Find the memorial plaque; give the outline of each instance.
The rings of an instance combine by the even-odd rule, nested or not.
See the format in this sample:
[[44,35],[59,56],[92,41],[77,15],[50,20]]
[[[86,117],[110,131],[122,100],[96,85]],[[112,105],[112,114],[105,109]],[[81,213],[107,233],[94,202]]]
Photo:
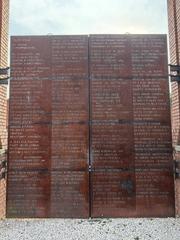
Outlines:
[[10,105],[9,130],[9,142],[8,187],[7,192],[8,196],[7,207],[7,217],[48,217],[50,209],[50,177],[51,155],[51,88],[51,65],[49,64],[50,48],[50,42],[48,37],[13,37],[11,44],[12,48],[11,57],[11,70]]
[[111,35],[107,36],[102,36],[94,35],[90,37],[90,50],[91,80],[90,84],[91,88],[91,116],[92,120],[91,133],[91,147],[92,151],[91,156],[91,162],[93,170],[92,179],[92,217],[107,217],[130,216],[134,210],[136,197],[135,194],[135,172],[134,153],[133,118],[133,91],[131,61],[131,50],[130,39],[124,35],[120,37]]
[[134,149],[133,132],[132,125],[123,124],[107,122],[105,123],[97,123],[100,125],[96,125],[93,121],[92,130],[92,154],[91,152],[92,158],[92,164],[95,169],[99,169],[103,168],[108,170],[116,168],[134,168]]
[[10,171],[16,170],[29,169],[48,169],[48,171],[50,166],[51,144],[50,137],[51,127],[49,126],[43,125],[39,125],[33,124],[35,125],[31,125],[25,126],[26,125],[10,126],[9,129],[9,136],[10,134],[9,143],[10,146],[9,151],[9,156],[11,160],[9,162],[8,167]]
[[52,169],[51,182],[51,217],[80,217],[87,218],[89,215],[89,179],[88,175],[89,153],[89,131],[88,122],[89,118],[88,105],[89,96],[88,85],[88,36],[56,36],[52,38],[52,140],[51,165]]
[[92,217],[107,217],[111,216],[116,217],[128,217],[133,216],[136,208],[136,193],[135,178],[135,174],[132,169],[132,172],[128,171],[123,171],[115,169],[108,171],[104,171],[96,170],[92,175],[92,183],[93,187],[92,200]]
[[50,206],[49,182],[50,176],[50,172],[43,170],[23,170],[19,171],[17,170],[9,171],[8,176],[8,188],[7,217],[19,218],[32,218],[36,217],[40,218],[44,218],[49,216]]
[[88,129],[86,125],[84,124],[78,124],[74,123],[76,124],[65,124],[56,126],[56,124],[54,127],[52,143],[52,158],[51,156],[52,161],[51,168],[57,170],[55,169],[61,170],[59,169],[68,170],[68,169],[75,170],[82,170],[84,171],[88,169],[88,165],[87,158],[88,152],[87,150],[89,146],[88,145]]
[[90,47],[90,58],[91,76],[92,78],[100,76],[110,77],[110,80],[113,76],[116,77],[127,77],[131,76],[130,70],[129,66],[131,66],[131,59],[130,54],[131,52],[130,39],[125,36],[127,35],[122,35],[120,38],[119,35],[93,35],[89,37]]
[[151,77],[157,79],[162,76],[166,78],[167,81],[167,77],[168,72],[167,63],[168,65],[167,58],[167,39],[166,35],[130,35],[131,47],[131,48],[132,70],[133,77]]
[[[169,94],[167,64],[167,43],[166,36],[162,35],[94,35],[90,37],[91,95],[91,162],[93,174],[92,175],[92,217],[145,217],[149,216],[153,217],[174,216],[174,195],[173,180],[172,157],[171,132]],[[132,192],[129,196],[122,187],[130,187]],[[124,184],[121,184],[124,178]]]
[[99,120],[105,121],[106,120],[119,121],[126,120],[127,122],[132,119],[132,82],[131,78],[127,79],[122,79],[118,77],[107,77],[103,76],[101,77],[94,77],[93,76],[91,85],[92,93],[92,109],[93,107],[92,116],[92,120],[96,121]]
[[160,168],[149,168],[147,167],[143,169],[141,167],[140,169],[136,168],[136,216],[143,217],[157,217],[155,216],[162,217],[173,216],[174,212],[174,197],[172,194],[172,192],[174,188],[174,182],[172,172],[172,168],[166,168],[168,167]]
[[61,171],[52,171],[51,178],[51,201],[50,199],[51,207],[51,212],[50,217],[63,218],[69,218],[71,215],[71,218],[88,218],[89,216],[89,175],[87,171],[76,171],[78,170],[72,171],[73,170],[68,171],[64,171],[60,170]]
[[174,216],[174,191],[172,157],[172,148],[167,59],[167,41],[165,35],[125,35],[55,36],[42,36],[12,37],[10,103],[9,134],[9,147],[7,217],[57,217],[64,218],[69,217],[76,218],[99,217],[169,217]]
[[138,37],[140,36],[134,35],[131,40],[133,81],[133,100],[134,122],[134,136],[135,156],[136,178],[136,206],[137,216],[165,217],[170,216],[174,216],[174,197],[173,174],[172,151],[170,112],[168,79],[167,58],[167,41],[166,36],[151,35]]
[[88,37],[84,36],[66,36],[38,37],[12,37],[11,75],[12,77],[11,84],[9,142],[9,147],[8,208],[8,217],[89,217],[89,181],[88,165],[89,145],[88,141],[89,137],[88,122],[89,118],[88,103],[89,94],[88,89]]

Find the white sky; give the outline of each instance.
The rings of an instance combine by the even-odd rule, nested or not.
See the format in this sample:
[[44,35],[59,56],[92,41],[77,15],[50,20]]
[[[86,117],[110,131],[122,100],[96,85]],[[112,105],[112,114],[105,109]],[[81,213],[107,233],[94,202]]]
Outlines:
[[40,35],[45,34],[78,34],[125,33],[168,33],[167,24],[167,0],[10,0],[10,35],[27,35],[36,34]]

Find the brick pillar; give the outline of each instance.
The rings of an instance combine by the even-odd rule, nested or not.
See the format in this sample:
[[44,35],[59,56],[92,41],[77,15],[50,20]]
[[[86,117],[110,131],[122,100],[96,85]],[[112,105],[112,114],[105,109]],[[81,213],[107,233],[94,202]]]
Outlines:
[[[169,29],[169,33],[170,53],[170,63],[174,65],[180,65],[180,0],[168,0],[168,7]],[[172,125],[173,145],[175,149],[175,146],[180,145],[180,83],[174,82],[172,84],[171,82],[172,94],[171,96],[172,100]],[[176,201],[176,212],[177,216],[180,216],[180,179],[176,179],[175,181]],[[180,152],[175,152],[174,157],[175,160],[180,160]]]
[[[9,0],[0,0],[0,68],[4,68],[7,67],[8,63],[8,25],[9,5]],[[2,161],[6,158],[7,142],[7,87],[2,85],[0,85],[0,169],[2,169]],[[6,179],[2,178],[2,174],[0,174],[0,218],[1,218],[5,217],[6,207]]]

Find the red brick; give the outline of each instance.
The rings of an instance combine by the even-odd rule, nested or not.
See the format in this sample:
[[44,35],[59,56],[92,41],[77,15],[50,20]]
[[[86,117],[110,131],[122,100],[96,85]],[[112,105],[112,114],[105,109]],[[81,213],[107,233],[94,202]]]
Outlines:
[[[2,68],[7,67],[8,61],[8,25],[9,5],[9,0],[1,0],[0,3],[0,68]],[[5,86],[0,85],[0,151],[6,151],[7,147],[7,87]],[[1,181],[0,179],[0,218],[5,217],[6,207],[6,179],[2,179]],[[6,156],[4,155],[0,157],[0,161]]]
[[[169,26],[169,30],[170,52],[170,58],[171,64],[178,65],[180,65],[180,0],[168,0],[168,8]],[[173,144],[174,146],[179,145],[180,145],[180,87],[179,83],[173,83],[171,84],[172,90],[172,109],[171,113],[172,117],[172,126]],[[176,212],[177,216],[180,216],[180,180],[176,180],[175,182],[176,198]],[[174,155],[175,160],[176,160],[180,159],[180,153]]]

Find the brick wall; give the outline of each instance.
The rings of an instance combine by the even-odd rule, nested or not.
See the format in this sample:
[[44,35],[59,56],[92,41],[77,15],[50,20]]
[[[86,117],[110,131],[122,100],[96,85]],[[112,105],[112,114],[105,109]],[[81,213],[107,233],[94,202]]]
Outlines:
[[[170,52],[170,60],[171,64],[176,65],[180,65],[180,0],[168,0],[168,4],[169,26],[169,30]],[[174,148],[176,145],[180,145],[180,86],[177,82],[173,82],[171,85],[172,89],[172,126],[173,142]],[[176,195],[176,212],[177,216],[180,216],[180,180],[176,179],[175,183]],[[180,152],[175,152],[174,157],[176,160],[180,160]]]
[[[7,67],[8,63],[7,64],[8,58],[8,25],[9,5],[9,0],[0,0],[0,68]],[[6,158],[6,154],[4,154],[7,148],[7,87],[5,86],[0,85],[0,164]],[[6,203],[6,179],[1,179],[0,182],[0,218],[4,217],[5,215]]]

